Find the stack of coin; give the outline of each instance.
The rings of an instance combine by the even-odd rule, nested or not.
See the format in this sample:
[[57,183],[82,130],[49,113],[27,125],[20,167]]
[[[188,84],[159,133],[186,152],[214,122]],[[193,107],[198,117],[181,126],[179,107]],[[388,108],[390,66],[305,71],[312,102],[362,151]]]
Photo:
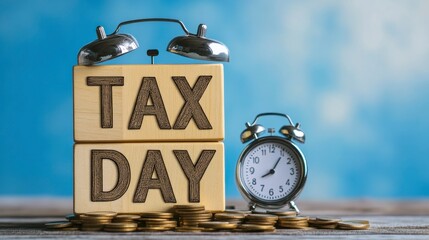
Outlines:
[[238,227],[231,231],[238,232],[273,232],[276,230],[275,226],[269,225],[248,224],[247,224],[240,224],[242,225],[238,225]]
[[248,224],[266,225],[270,225],[272,226],[276,224],[278,219],[278,216],[270,214],[250,214],[245,217],[245,223]]
[[111,223],[112,219],[118,214],[116,212],[104,211],[97,211],[95,212],[89,212],[84,214],[79,217],[82,223],[81,228],[82,231],[99,231],[103,229],[104,225]]
[[214,215],[214,219],[217,221],[221,221],[238,224],[241,224],[245,218],[246,215],[242,213],[238,212],[222,212],[218,213],[215,213]]
[[235,229],[237,228],[237,224],[235,223],[231,223],[223,221],[211,221],[209,222],[203,222],[198,224],[198,226],[204,228],[203,232],[204,231],[212,231],[229,230]]
[[337,229],[346,230],[364,230],[369,229],[370,226],[369,221],[365,220],[345,220],[347,221],[342,221],[338,222],[337,227]]
[[287,210],[269,210],[265,213],[269,214],[276,215],[280,217],[281,216],[297,216],[297,212],[295,210],[291,209]]
[[113,232],[129,232],[136,231],[138,224],[133,222],[114,222],[116,223],[111,223],[105,224],[103,229],[104,231]]
[[308,223],[309,217],[299,216],[280,216],[278,220],[277,227],[281,228],[298,229],[309,229],[309,227]]
[[180,227],[198,227],[198,224],[204,222],[208,222],[212,220],[212,218],[213,214],[210,212],[205,210],[205,207],[201,205],[175,205],[174,208],[176,214],[178,218]]
[[140,222],[139,226],[138,231],[165,231],[172,230],[177,226],[177,222],[174,218],[174,214],[170,212],[145,212],[140,214],[141,218],[138,221]]
[[317,217],[315,218],[310,218],[308,221],[309,226],[312,227],[322,229],[334,229],[337,227],[337,223],[341,221],[342,220],[337,218],[323,217]]
[[119,223],[132,222],[137,222],[138,219],[140,219],[140,215],[134,214],[119,214],[112,219],[112,223]]
[[278,216],[270,214],[260,213],[253,213],[245,216],[245,223],[238,226],[238,227],[236,231],[271,231],[269,232],[275,231],[275,226],[273,226],[277,223],[278,217]]

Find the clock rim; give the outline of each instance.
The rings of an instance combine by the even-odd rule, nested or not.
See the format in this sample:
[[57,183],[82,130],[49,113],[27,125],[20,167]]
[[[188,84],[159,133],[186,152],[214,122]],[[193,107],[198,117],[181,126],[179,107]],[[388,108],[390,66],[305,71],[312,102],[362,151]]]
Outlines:
[[[257,139],[253,141],[244,148],[239,157],[237,163],[236,168],[236,172],[235,176],[239,191],[243,198],[248,201],[250,205],[256,204],[256,206],[264,208],[272,209],[276,209],[281,208],[288,204],[292,201],[297,198],[303,189],[307,178],[307,172],[308,172],[306,159],[302,152],[294,143],[287,139],[277,136],[266,136]],[[299,164],[302,166],[302,174],[295,188],[292,192],[285,197],[279,200],[275,201],[265,201],[258,198],[246,190],[244,184],[241,179],[241,164],[244,160],[244,156],[255,147],[266,142],[278,142],[283,145],[284,145],[294,152],[297,155]]]

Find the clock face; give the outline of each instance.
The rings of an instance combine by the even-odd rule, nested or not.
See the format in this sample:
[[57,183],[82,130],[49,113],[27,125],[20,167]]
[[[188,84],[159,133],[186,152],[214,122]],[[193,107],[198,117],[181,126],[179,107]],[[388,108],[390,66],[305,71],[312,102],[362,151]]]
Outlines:
[[242,184],[246,192],[256,199],[260,202],[268,203],[288,200],[296,194],[302,186],[301,180],[305,174],[306,170],[303,165],[303,160],[291,146],[283,140],[271,141],[262,141],[247,149],[241,159],[239,172]]

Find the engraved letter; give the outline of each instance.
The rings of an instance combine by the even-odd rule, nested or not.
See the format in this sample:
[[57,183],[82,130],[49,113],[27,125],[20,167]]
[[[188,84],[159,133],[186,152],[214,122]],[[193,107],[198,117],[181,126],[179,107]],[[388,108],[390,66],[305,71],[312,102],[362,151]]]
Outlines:
[[173,127],[173,129],[185,129],[192,117],[193,118],[199,130],[200,129],[213,129],[199,102],[210,81],[213,76],[199,76],[193,88],[191,88],[187,80],[184,76],[173,76],[172,78],[182,95],[185,101],[186,101],[181,110],[179,114]]
[[187,151],[185,150],[173,150],[174,153],[181,166],[181,167],[185,174],[188,179],[189,185],[189,202],[200,202],[200,182],[216,151],[214,150],[203,150],[200,155],[195,165],[193,163]]
[[[91,150],[91,201],[95,202],[100,201],[113,201],[120,198],[127,190],[129,186],[131,173],[129,164],[125,156],[119,152],[114,150]],[[108,191],[103,191],[103,160],[110,160],[114,162],[118,171],[118,177],[117,182],[115,186],[112,190]]]
[[[160,129],[171,129],[169,121],[159,89],[155,77],[144,77],[138,94],[132,115],[129,124],[128,129],[140,129],[143,119],[144,115],[155,115],[158,125]],[[148,105],[149,96],[152,101],[152,105]]]
[[[144,162],[139,180],[134,197],[133,202],[136,203],[144,203],[146,199],[149,189],[160,189],[163,198],[165,203],[176,203],[176,200],[174,194],[167,171],[165,167],[163,159],[160,150],[148,150],[146,158]],[[156,174],[157,178],[152,178],[154,171]]]
[[124,86],[124,77],[87,77],[87,86],[100,86],[101,120],[101,128],[113,128],[113,117],[112,90],[112,86]]

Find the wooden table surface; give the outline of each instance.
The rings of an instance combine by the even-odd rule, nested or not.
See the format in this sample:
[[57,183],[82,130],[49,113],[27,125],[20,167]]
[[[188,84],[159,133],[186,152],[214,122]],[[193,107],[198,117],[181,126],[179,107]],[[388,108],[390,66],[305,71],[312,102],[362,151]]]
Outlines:
[[[353,239],[429,239],[429,199],[393,201],[389,200],[355,200],[333,201],[297,201],[303,215],[312,216],[327,216],[340,217],[344,219],[360,219],[369,220],[371,225],[370,229],[349,231],[341,230],[324,230],[320,229],[304,230],[279,229],[272,233],[243,233],[221,232],[187,233],[170,232],[154,233],[144,232],[122,233],[94,232],[72,231],[68,232],[54,231],[45,231],[44,222],[63,220],[65,215],[72,212],[72,199],[46,198],[10,198],[0,197],[0,238],[11,239],[55,239],[62,238],[85,239],[110,239],[114,238],[127,239],[167,239],[171,240],[178,239],[249,239],[318,239],[322,238]],[[228,200],[226,205],[232,205],[239,209],[244,209],[245,203],[239,200]]]

